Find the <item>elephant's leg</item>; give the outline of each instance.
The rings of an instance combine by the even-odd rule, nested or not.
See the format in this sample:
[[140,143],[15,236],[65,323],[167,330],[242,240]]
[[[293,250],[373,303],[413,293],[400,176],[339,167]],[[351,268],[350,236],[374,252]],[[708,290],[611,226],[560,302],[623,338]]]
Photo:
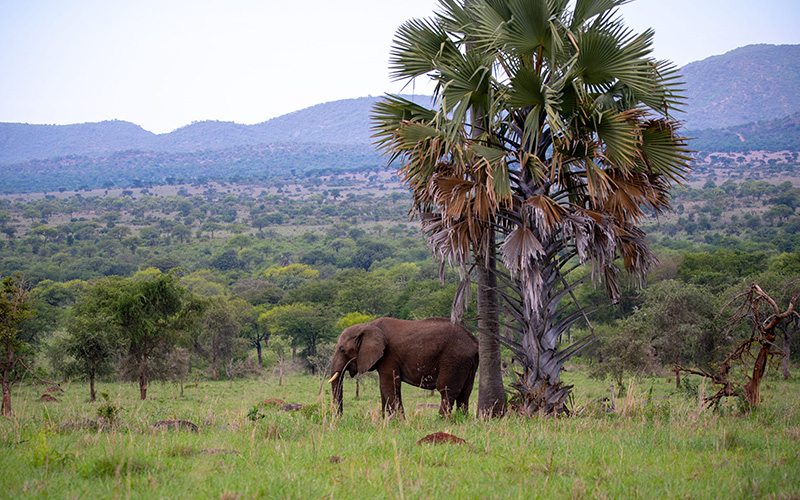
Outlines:
[[459,369],[455,369],[441,373],[437,381],[437,388],[442,395],[442,400],[440,408],[440,414],[444,416],[449,414],[452,410],[457,408],[466,413],[471,392],[474,380],[474,372],[465,372]]
[[439,412],[440,416],[447,416],[451,413],[456,399],[456,395],[452,389],[449,386],[445,385],[443,386],[437,387],[441,394],[441,402]]
[[399,374],[394,370],[386,370],[379,373],[382,402],[382,418],[388,412],[390,417],[397,411],[402,416],[403,410],[401,396],[401,380]]
[[469,379],[462,388],[459,394],[456,399],[457,404],[457,408],[462,411],[465,415],[468,414],[469,399],[473,389],[474,379]]

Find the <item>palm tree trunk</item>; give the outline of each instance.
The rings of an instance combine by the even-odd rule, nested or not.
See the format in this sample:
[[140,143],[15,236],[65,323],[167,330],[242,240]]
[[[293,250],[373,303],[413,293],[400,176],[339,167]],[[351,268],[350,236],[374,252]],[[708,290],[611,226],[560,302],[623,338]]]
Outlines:
[[502,376],[501,349],[499,338],[499,323],[497,297],[497,291],[496,262],[494,258],[494,248],[492,245],[492,254],[485,265],[478,265],[478,290],[477,295],[479,342],[479,378],[477,415],[493,417],[503,415],[505,408],[505,394]]

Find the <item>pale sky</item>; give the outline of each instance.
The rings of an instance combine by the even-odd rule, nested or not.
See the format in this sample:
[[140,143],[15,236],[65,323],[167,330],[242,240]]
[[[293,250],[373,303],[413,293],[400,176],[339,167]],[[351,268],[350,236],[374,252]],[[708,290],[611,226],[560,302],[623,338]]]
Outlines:
[[[389,80],[387,67],[391,41],[398,26],[411,17],[429,17],[438,7],[438,0],[304,0],[0,0],[0,122],[66,124],[118,119],[133,122],[152,132],[165,133],[198,120],[220,120],[251,124],[323,102],[400,91],[400,85]],[[753,43],[800,44],[800,0],[638,0],[620,9],[628,25],[640,32],[649,27],[656,29],[655,56],[682,65]],[[417,93],[427,93],[422,82],[415,89]]]

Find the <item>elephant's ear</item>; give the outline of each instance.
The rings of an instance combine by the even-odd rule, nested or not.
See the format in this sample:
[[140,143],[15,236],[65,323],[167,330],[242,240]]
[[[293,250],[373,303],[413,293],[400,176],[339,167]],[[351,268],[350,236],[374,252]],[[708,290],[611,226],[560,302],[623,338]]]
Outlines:
[[386,340],[382,330],[374,326],[368,326],[363,331],[361,335],[360,344],[357,361],[358,373],[362,374],[370,370],[383,355],[386,345]]

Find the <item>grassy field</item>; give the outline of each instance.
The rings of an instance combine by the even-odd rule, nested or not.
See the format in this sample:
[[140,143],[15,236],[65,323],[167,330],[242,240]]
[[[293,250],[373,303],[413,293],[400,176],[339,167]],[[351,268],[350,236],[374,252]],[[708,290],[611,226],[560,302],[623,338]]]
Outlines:
[[[111,429],[80,428],[77,423],[96,419],[103,402],[89,403],[86,384],[68,384],[64,393],[53,393],[61,402],[40,403],[45,386],[16,386],[13,397],[14,418],[0,420],[0,498],[351,498],[737,498],[799,498],[800,489],[800,383],[769,378],[764,384],[764,406],[753,412],[739,412],[735,402],[717,412],[702,409],[695,396],[673,392],[672,383],[666,378],[630,380],[624,397],[616,401],[617,413],[608,415],[590,401],[609,394],[608,384],[588,379],[576,368],[564,377],[576,386],[574,415],[568,418],[524,419],[512,416],[488,422],[459,415],[443,421],[430,406],[439,400],[425,391],[404,385],[405,420],[382,421],[376,381],[364,380],[359,399],[354,398],[355,383],[345,381],[345,414],[339,418],[328,413],[329,388],[319,397],[320,379],[305,375],[291,375],[280,388],[273,377],[232,383],[203,381],[185,388],[184,397],[174,384],[150,384],[148,401],[139,401],[135,384],[98,384],[110,396],[104,411],[116,406],[116,419]],[[152,424],[163,419],[180,419],[196,423],[200,431],[153,430]],[[466,439],[466,444],[415,444],[423,437],[438,430]],[[305,405],[302,411],[286,412],[256,404],[270,397]]]

